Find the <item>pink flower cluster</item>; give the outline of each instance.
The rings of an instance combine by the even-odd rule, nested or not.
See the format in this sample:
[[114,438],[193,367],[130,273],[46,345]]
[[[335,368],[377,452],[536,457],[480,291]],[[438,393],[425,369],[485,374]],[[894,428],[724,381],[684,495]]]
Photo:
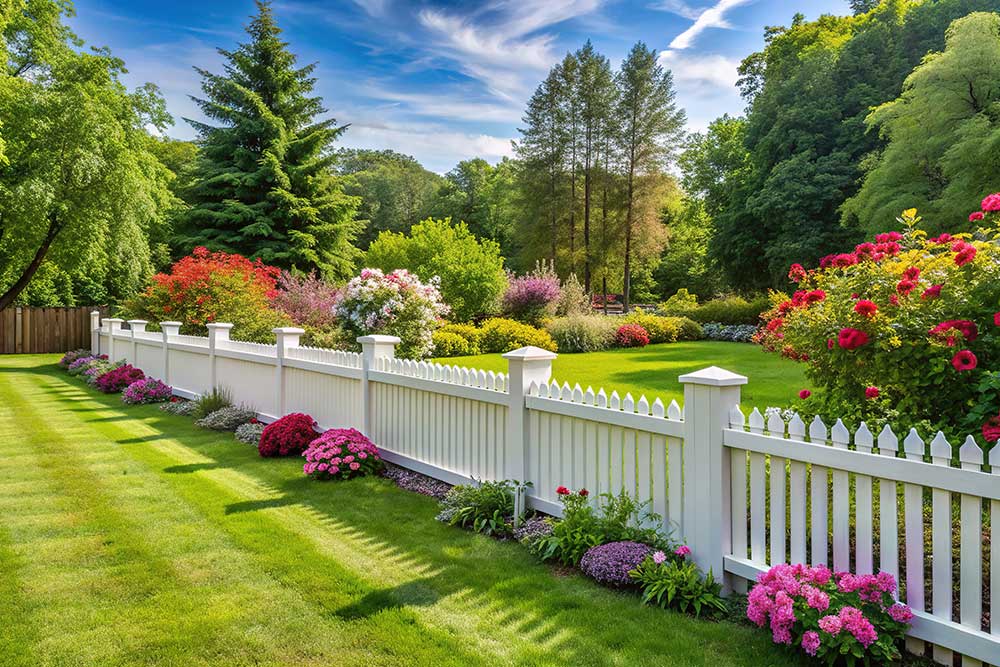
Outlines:
[[[843,572],[833,573],[824,565],[814,566],[780,564],[760,575],[748,598],[747,617],[760,627],[769,627],[774,642],[787,645],[799,644],[809,656],[821,655],[829,651],[834,655],[847,643],[855,643],[874,657],[890,658],[898,653],[897,645],[913,616],[911,609],[892,599],[897,587],[894,577],[887,573],[860,575]],[[878,641],[881,634],[887,641]]]
[[302,469],[306,475],[322,479],[346,479],[376,472],[382,463],[377,447],[363,434],[353,429],[330,429],[312,441],[303,454],[306,461]]

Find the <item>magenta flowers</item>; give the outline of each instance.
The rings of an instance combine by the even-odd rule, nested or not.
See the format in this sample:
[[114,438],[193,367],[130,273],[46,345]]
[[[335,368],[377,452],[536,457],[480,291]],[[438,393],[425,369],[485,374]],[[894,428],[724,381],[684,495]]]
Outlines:
[[377,448],[366,436],[354,429],[331,429],[314,439],[303,453],[306,462],[303,466],[303,471],[306,475],[320,479],[347,479],[377,472],[381,465],[381,459]]

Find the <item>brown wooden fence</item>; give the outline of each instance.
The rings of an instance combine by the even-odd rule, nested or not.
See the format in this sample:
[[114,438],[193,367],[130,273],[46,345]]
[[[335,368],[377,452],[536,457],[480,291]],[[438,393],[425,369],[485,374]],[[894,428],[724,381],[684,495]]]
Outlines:
[[91,343],[90,326],[90,313],[95,310],[99,310],[104,317],[107,313],[107,307],[84,306],[72,308],[49,308],[13,307],[0,311],[0,354],[61,352],[79,348],[90,348]]

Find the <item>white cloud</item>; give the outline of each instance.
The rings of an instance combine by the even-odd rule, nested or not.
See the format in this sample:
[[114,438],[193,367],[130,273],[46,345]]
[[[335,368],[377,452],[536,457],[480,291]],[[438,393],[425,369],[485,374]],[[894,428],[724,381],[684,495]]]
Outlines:
[[703,10],[693,6],[682,0],[661,0],[649,6],[650,9],[668,12],[691,20],[695,20],[699,17]]
[[514,104],[501,104],[490,101],[472,101],[468,92],[461,89],[453,90],[443,93],[412,93],[396,91],[389,88],[376,85],[360,86],[357,92],[370,98],[401,104],[404,110],[415,115],[465,121],[506,123],[517,122],[521,116],[521,106]]
[[402,153],[417,156],[426,168],[443,174],[452,168],[459,161],[475,157],[481,157],[494,162],[505,156],[512,156],[511,138],[482,134],[458,132],[432,124],[422,125],[417,124],[373,123],[362,121],[351,126],[339,145],[358,148],[389,149]]
[[686,49],[690,47],[701,33],[710,28],[730,28],[731,26],[725,19],[726,13],[737,7],[747,4],[753,0],[719,0],[716,4],[701,12],[690,27],[675,37],[669,45],[669,49]]
[[384,15],[388,4],[388,0],[353,0],[355,4],[362,8],[369,16],[379,17]]
[[661,52],[658,59],[661,65],[671,70],[678,85],[705,86],[728,89],[734,88],[738,78],[738,67],[741,61],[737,58],[731,58],[718,54],[689,54],[674,50],[668,49]]

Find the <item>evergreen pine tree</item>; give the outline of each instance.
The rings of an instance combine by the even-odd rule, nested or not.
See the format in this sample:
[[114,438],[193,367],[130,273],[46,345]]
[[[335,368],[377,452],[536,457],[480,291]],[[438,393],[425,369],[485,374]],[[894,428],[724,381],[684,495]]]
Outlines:
[[310,96],[315,86],[314,64],[296,68],[296,56],[287,48],[267,0],[256,0],[258,12],[246,29],[250,39],[233,50],[218,49],[225,59],[224,74],[215,74],[199,68],[205,98],[193,98],[216,125],[187,120],[198,132],[202,152],[193,186],[187,194],[191,207],[183,219],[177,244],[187,251],[194,246],[243,254],[280,267],[307,270],[317,269],[331,278],[349,275],[358,252],[351,244],[364,224],[354,219],[360,200],[345,194],[333,173],[331,144],[346,130],[332,119],[315,120],[326,111],[319,96]]

